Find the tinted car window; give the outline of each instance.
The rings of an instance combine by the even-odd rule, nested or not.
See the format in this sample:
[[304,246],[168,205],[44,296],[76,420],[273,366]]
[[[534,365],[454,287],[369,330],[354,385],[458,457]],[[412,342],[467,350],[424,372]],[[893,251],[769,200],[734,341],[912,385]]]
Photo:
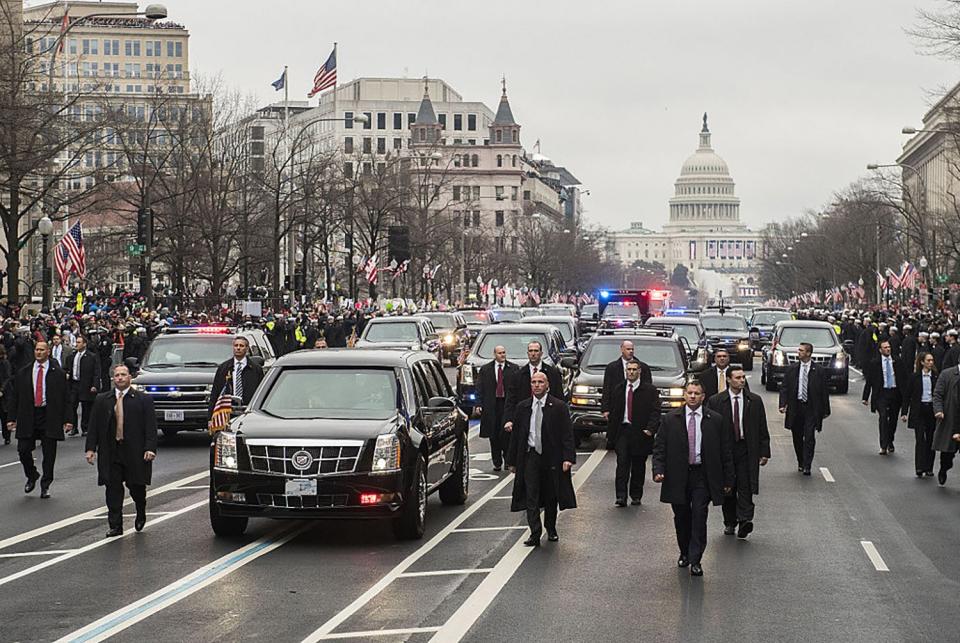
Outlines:
[[640,315],[638,306],[635,304],[610,304],[604,309],[603,318],[626,318],[637,319]]
[[432,371],[429,367],[429,362],[422,361],[414,364],[413,369],[416,377],[421,378],[426,388],[426,396],[428,400],[431,397],[441,396],[442,392],[438,383]]
[[209,364],[218,365],[232,355],[232,346],[234,337],[230,335],[206,335],[201,338],[170,335],[157,337],[151,344],[144,356],[143,367],[183,366],[185,364]]
[[489,323],[489,317],[487,311],[463,311],[462,314],[467,322],[482,323]]
[[523,316],[519,310],[498,310],[494,311],[491,311],[492,316],[499,322],[512,322],[520,320]]
[[[649,365],[652,371],[665,370],[679,370],[684,368],[679,353],[675,344],[668,342],[645,342],[634,340],[636,357]],[[608,342],[592,342],[588,345],[582,361],[586,370],[601,370],[609,363],[621,357],[620,341],[612,341]]]
[[395,341],[416,342],[419,340],[416,322],[392,322],[388,323],[369,323],[363,339],[374,342],[391,342]]
[[726,315],[722,316],[705,316],[701,317],[701,322],[707,331],[748,331],[749,329],[746,320],[742,317],[735,315]]
[[273,382],[259,409],[281,418],[386,419],[395,414],[397,398],[396,379],[393,369],[371,369],[353,370],[326,368],[287,368],[282,371]]
[[755,313],[752,319],[752,325],[760,325],[771,326],[780,321],[788,320],[792,319],[792,315],[787,312],[778,312],[773,311],[769,312],[759,312]]
[[831,329],[821,328],[792,327],[783,329],[779,339],[779,343],[788,346],[797,346],[801,343],[809,343],[816,347],[832,347],[836,345],[835,336]]
[[698,327],[692,324],[672,324],[668,321],[664,321],[657,317],[656,322],[652,321],[647,325],[654,325],[658,327],[665,327],[672,328],[678,336],[684,338],[691,347],[695,347],[700,342],[700,335]]
[[581,310],[580,315],[581,317],[590,318],[595,314],[599,315],[599,306],[596,304],[586,304]]
[[533,341],[540,342],[545,351],[549,350],[549,343],[542,333],[497,333],[491,332],[484,335],[474,352],[477,356],[488,359],[493,359],[493,351],[496,346],[501,345],[505,347],[509,359],[521,363],[526,360],[528,344]]
[[452,313],[446,314],[440,313],[442,314],[432,314],[428,317],[436,328],[451,329],[457,327],[456,317]]
[[432,361],[420,362],[426,365],[426,367],[431,373],[437,385],[438,395],[445,397],[449,397],[453,394],[450,390],[449,383],[439,363]]

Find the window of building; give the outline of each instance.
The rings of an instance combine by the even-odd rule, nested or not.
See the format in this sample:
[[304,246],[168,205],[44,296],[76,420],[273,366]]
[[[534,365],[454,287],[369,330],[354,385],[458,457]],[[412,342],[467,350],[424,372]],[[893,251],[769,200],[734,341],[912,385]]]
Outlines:
[[351,111],[345,111],[344,114],[344,129],[352,129],[354,124],[353,117],[354,119],[354,113]]
[[512,167],[517,167],[518,158],[517,155],[513,155],[512,158]]
[[147,40],[145,43],[145,55],[148,57],[160,57],[162,54],[161,42],[157,41]]
[[453,186],[452,191],[453,189],[453,199],[454,201],[458,201],[460,200],[461,190],[460,186]]
[[497,143],[501,143],[502,141],[502,131],[498,129],[495,133],[495,139]]
[[471,214],[469,211],[465,211],[463,217],[463,226],[466,227],[470,227],[471,218]]
[[499,253],[505,253],[505,237],[496,237],[496,251]]
[[352,154],[354,150],[353,137],[344,137],[344,154]]
[[515,202],[518,198],[518,192],[519,190],[517,186],[512,186],[511,189],[511,200]]
[[[469,145],[476,145],[476,139],[468,139],[468,141],[467,141]],[[485,143],[486,145],[486,140]]]
[[363,173],[366,177],[367,176],[371,175],[372,171],[372,164],[369,162],[364,162],[363,165]]
[[88,55],[98,55],[98,49],[99,41],[96,39],[84,39],[82,42],[82,50],[83,54]]
[[183,43],[178,41],[167,41],[167,57],[183,57],[182,48]]
[[461,131],[463,128],[463,114],[454,114],[454,131]]
[[523,193],[523,198],[525,201],[529,201],[530,199],[531,194],[529,190],[524,190]]
[[408,128],[410,128],[415,122],[416,118],[416,114],[414,113],[408,113],[407,116],[407,120]]
[[345,162],[343,168],[344,178],[353,178],[353,162]]
[[372,151],[372,139],[368,137],[364,137],[362,144],[362,153],[366,154],[370,154]]
[[495,189],[495,193],[497,200],[502,200],[504,197],[504,186],[496,186]]
[[473,213],[473,226],[476,227],[480,227],[480,211],[478,210],[474,210]]
[[377,129],[386,129],[386,113],[381,112],[377,114]]
[[366,117],[366,121],[363,126],[363,129],[371,129],[373,125],[373,120],[371,112],[365,112],[364,115]]
[[394,138],[393,141],[393,149],[398,151],[402,149],[402,139],[400,138]]
[[512,134],[511,138],[513,143],[517,143],[518,141],[518,133],[516,130],[512,130]]
[[511,237],[511,252],[513,253],[517,253],[518,251],[518,241],[517,237]]
[[378,162],[376,168],[377,166],[377,170],[378,174],[383,175],[385,171],[386,165],[382,162]]
[[125,55],[129,57],[130,56],[141,56],[141,41],[137,40],[125,40],[124,44],[125,48]]
[[478,155],[474,154],[471,158],[472,163],[472,167],[478,167],[479,165],[479,159]]
[[504,211],[495,211],[495,224],[498,228],[504,226],[505,220]]
[[470,131],[475,131],[477,128],[477,118],[476,114],[468,114],[468,125],[467,129]]
[[473,199],[478,200],[480,199],[480,186],[473,186]]
[[76,55],[78,52],[78,41],[74,38],[70,38],[68,41],[67,49],[71,55]]
[[503,161],[503,157],[499,153],[496,157],[496,163],[497,167],[502,167]]
[[379,137],[377,140],[377,154],[386,154],[386,138]]

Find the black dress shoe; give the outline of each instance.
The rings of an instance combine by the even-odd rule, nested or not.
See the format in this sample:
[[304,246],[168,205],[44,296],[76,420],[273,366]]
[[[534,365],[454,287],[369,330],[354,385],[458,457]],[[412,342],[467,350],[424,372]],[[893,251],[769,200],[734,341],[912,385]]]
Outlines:
[[804,476],[810,476],[811,474],[811,470],[809,469],[803,469],[802,473],[803,473]]
[[502,467],[500,466],[494,466],[493,469],[494,472],[500,472],[502,469]]
[[803,473],[804,470],[802,466],[798,466],[798,472]]
[[918,478],[922,478],[924,476],[924,472],[922,471],[916,471],[916,475]]
[[677,562],[677,566],[681,568],[687,567],[690,563],[687,557],[683,555],[680,555]]
[[120,536],[124,533],[122,528],[110,528],[108,532],[106,533],[106,537],[109,538]]
[[642,499],[640,498],[632,498],[630,504],[634,506],[637,506],[642,504]]
[[928,477],[933,477],[934,475],[933,471],[926,471],[925,474]]
[[559,540],[559,536],[557,532],[555,531],[549,531],[547,532],[548,536],[548,541],[551,542],[556,542]]
[[945,485],[947,478],[947,472],[941,469],[937,474],[938,482],[941,486]]
[[523,542],[524,546],[531,547],[540,547],[540,538],[532,536]]
[[741,539],[745,539],[753,530],[753,525],[752,521],[745,521],[741,523],[737,533],[737,537]]
[[890,453],[891,454],[895,452],[895,447],[892,445],[890,445],[887,450],[889,454]]
[[28,494],[34,490],[36,486],[37,479],[28,479],[26,483],[24,488],[24,492]]
[[48,499],[51,497],[48,488],[41,487],[40,498],[43,499]]
[[616,499],[615,504],[618,507],[624,507],[628,504],[625,498],[620,498]]
[[724,535],[734,535],[736,530],[736,526],[734,525],[725,525],[724,530]]
[[5,440],[3,441],[4,445],[8,445],[11,443],[11,439],[8,437],[3,439]]
[[690,567],[690,576],[703,576],[703,570],[700,564],[696,563],[692,563]]
[[878,454],[879,455],[884,456],[888,454],[888,453],[887,449],[881,449]]
[[142,531],[145,525],[146,521],[146,515],[144,514],[138,513],[135,519],[134,525],[137,532]]

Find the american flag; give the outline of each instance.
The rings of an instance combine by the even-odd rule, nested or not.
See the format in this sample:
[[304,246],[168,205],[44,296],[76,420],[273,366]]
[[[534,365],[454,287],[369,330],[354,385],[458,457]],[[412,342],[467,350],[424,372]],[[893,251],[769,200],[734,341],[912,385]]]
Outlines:
[[337,75],[336,44],[333,50],[324,64],[317,72],[314,79],[314,87],[308,94],[308,98],[311,98],[320,92],[335,85],[337,81]]
[[224,429],[228,426],[232,412],[232,397],[230,377],[230,373],[228,373],[226,382],[221,393],[214,406],[208,425],[208,429],[211,434],[215,433]]
[[67,282],[71,273],[76,275],[81,279],[85,277],[86,265],[81,222],[77,222],[62,238],[55,249],[55,266],[59,276],[62,290],[66,288]]
[[368,260],[364,268],[367,280],[371,285],[377,282],[378,273],[377,262],[377,256],[373,255]]

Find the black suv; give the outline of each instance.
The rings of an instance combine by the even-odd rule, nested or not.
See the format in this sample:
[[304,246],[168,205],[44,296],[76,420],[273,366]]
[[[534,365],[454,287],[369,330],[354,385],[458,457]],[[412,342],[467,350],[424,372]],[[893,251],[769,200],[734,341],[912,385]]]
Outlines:
[[771,343],[773,334],[773,329],[777,322],[795,319],[792,313],[786,309],[780,308],[759,308],[754,311],[750,321],[753,346],[755,350],[760,350]]
[[228,429],[217,434],[211,447],[209,511],[212,529],[218,536],[238,536],[245,531],[249,517],[286,518],[374,518],[390,520],[397,538],[422,538],[429,494],[437,490],[443,504],[464,504],[467,498],[469,478],[468,419],[457,407],[455,397],[438,361],[428,353],[411,351],[330,349],[322,351],[301,351],[284,356],[275,363],[244,413],[233,419]]
[[775,324],[771,346],[764,348],[764,358],[762,363],[761,382],[766,385],[767,390],[777,390],[782,380],[787,366],[798,361],[797,351],[801,343],[810,343],[813,347],[812,361],[826,370],[829,385],[838,393],[847,394],[849,386],[849,359],[832,325],[826,322],[803,320],[786,320]]
[[651,328],[617,332],[601,330],[589,340],[579,364],[570,358],[564,360],[565,365],[575,370],[570,406],[575,432],[579,440],[593,433],[606,431],[607,423],[601,412],[601,399],[604,371],[606,365],[620,357],[620,344],[626,340],[634,342],[635,357],[649,365],[654,385],[659,389],[662,410],[666,411],[683,406],[683,388],[687,375],[686,347],[672,330]]
[[425,312],[418,315],[430,320],[439,336],[441,344],[443,357],[449,361],[451,365],[456,365],[462,350],[469,345],[469,336],[466,322],[461,313],[453,311],[445,312]]
[[272,346],[264,332],[258,329],[240,329],[222,326],[192,326],[188,327],[172,327],[165,330],[152,341],[144,356],[132,385],[153,398],[158,426],[166,436],[171,438],[181,431],[207,431],[209,396],[221,394],[211,390],[217,367],[232,356],[232,346],[235,336],[245,337],[250,343],[249,361],[269,367],[275,359]]
[[724,348],[730,355],[732,361],[740,364],[745,370],[749,371],[753,369],[754,354],[749,327],[746,320],[740,315],[729,313],[710,313],[701,314],[699,318],[705,330],[711,348],[713,352]]
[[706,370],[712,362],[712,351],[703,326],[698,317],[690,316],[670,315],[672,316],[650,317],[645,321],[645,327],[672,329],[684,342],[687,353],[689,368],[692,374],[696,375]]

